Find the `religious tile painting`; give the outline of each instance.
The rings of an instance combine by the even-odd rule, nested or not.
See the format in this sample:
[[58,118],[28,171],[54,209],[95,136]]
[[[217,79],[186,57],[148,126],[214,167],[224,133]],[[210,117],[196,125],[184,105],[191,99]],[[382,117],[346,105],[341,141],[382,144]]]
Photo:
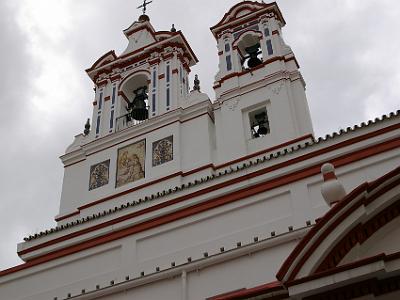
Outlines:
[[132,182],[136,181],[145,177],[145,156],[146,146],[145,139],[136,143],[129,145],[118,150],[117,167],[116,184],[116,188]]
[[170,136],[153,143],[152,148],[152,163],[153,167],[154,167],[173,160],[173,136]]
[[110,160],[108,160],[94,165],[90,167],[89,191],[103,186],[109,183],[109,172]]

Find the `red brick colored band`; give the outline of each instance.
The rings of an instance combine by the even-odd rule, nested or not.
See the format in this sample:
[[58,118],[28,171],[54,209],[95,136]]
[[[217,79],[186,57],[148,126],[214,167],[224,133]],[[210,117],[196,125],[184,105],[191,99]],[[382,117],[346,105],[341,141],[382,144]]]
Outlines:
[[324,174],[323,173],[323,177],[324,181],[332,180],[333,179],[337,179],[337,178],[334,172],[329,172]]
[[[26,264],[28,267],[36,262],[40,263],[64,256],[109,242],[133,234],[153,228],[212,209],[230,203],[235,202],[278,187],[289,184],[308,177],[320,174],[320,164],[312,166],[256,185],[250,189],[246,188],[199,204],[150,220],[143,222],[122,230],[114,232],[106,236],[98,237],[64,249],[44,255],[31,261]],[[228,185],[252,178],[280,168],[282,164],[291,164],[290,159],[289,161],[273,166],[206,188],[202,190],[161,203],[140,211],[129,214],[109,221],[47,242],[27,249],[18,254],[27,253],[80,235],[106,227],[143,214],[163,208],[224,187]],[[396,148],[400,147],[400,140],[396,139],[391,141],[387,141],[381,144],[336,158],[333,162],[337,167],[353,162]]]

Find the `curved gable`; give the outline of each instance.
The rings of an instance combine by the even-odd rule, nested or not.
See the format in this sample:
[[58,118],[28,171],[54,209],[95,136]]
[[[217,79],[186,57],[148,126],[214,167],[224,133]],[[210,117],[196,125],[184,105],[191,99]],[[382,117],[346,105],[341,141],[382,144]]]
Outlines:
[[249,14],[258,10],[272,5],[273,4],[268,4],[255,2],[251,1],[244,1],[235,5],[226,13],[225,14],[221,20],[214,26],[211,28],[215,28],[220,26],[245,15]]
[[229,24],[238,22],[242,19],[246,19],[246,16],[258,16],[254,14],[259,14],[261,15],[269,11],[273,11],[282,22],[284,26],[285,22],[276,2],[269,3],[269,4],[252,1],[243,1],[233,6],[224,16],[218,23],[210,28],[214,35],[221,29],[225,28]]
[[117,59],[117,57],[114,50],[111,50],[102,56],[87,70],[85,71],[89,72],[93,70],[109,63]]
[[[356,188],[335,206],[323,217],[317,223],[301,241],[283,264],[277,275],[278,279],[286,282],[305,277],[334,268],[344,263],[352,263],[360,257],[353,253],[366,242],[378,239],[381,234],[381,230],[385,230],[386,226],[393,226],[391,222],[399,222],[400,210],[400,167],[399,167],[371,183],[365,183]],[[397,231],[391,231],[393,235]]]

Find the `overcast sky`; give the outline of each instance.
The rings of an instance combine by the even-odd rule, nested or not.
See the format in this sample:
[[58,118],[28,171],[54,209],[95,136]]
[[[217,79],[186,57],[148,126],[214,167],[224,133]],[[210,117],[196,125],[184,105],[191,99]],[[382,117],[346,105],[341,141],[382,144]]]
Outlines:
[[[21,263],[16,254],[16,245],[25,236],[55,225],[53,218],[58,212],[63,170],[59,157],[73,140],[73,136],[81,132],[86,119],[91,115],[93,96],[93,85],[84,71],[103,54],[114,48],[119,55],[125,48],[128,42],[122,33],[138,16],[140,0],[0,0],[0,65],[2,73],[0,84],[0,131],[1,137],[0,166],[0,270]],[[285,41],[291,46],[301,67],[301,71],[307,84],[307,93],[316,136],[323,135],[395,110],[400,109],[400,2],[396,0],[277,0],[287,24],[283,32]],[[169,30],[172,23],[184,33],[200,61],[191,74],[199,73],[202,89],[214,100],[212,85],[217,68],[217,49],[209,27],[214,26],[237,0],[154,0],[147,11],[156,30]]]

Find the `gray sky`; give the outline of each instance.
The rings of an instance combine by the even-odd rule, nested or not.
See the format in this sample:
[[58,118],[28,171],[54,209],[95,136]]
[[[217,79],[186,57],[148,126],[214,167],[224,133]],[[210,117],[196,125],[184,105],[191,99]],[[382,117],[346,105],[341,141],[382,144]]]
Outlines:
[[[0,65],[2,72],[0,103],[0,131],[2,142],[0,149],[0,233],[2,237],[0,247],[0,270],[21,263],[16,254],[16,245],[25,236],[55,225],[53,218],[58,212],[63,170],[59,157],[73,140],[73,136],[82,131],[86,118],[91,116],[91,104],[93,100],[92,84],[84,70],[103,54],[112,49],[121,54],[128,42],[122,33],[140,14],[135,8],[140,4],[140,0],[0,0]],[[316,135],[323,135],[395,110],[400,109],[400,41],[398,37],[400,26],[400,2],[396,0],[277,0],[287,23],[283,32],[285,41],[291,46],[300,64],[302,73],[307,84],[307,93]],[[212,85],[217,68],[217,55],[216,44],[209,28],[217,23],[237,0],[200,1],[186,0],[154,0],[147,11],[156,30],[169,30],[172,23],[183,32],[200,60],[198,66],[194,67],[192,74],[199,73],[202,89],[214,100]]]

